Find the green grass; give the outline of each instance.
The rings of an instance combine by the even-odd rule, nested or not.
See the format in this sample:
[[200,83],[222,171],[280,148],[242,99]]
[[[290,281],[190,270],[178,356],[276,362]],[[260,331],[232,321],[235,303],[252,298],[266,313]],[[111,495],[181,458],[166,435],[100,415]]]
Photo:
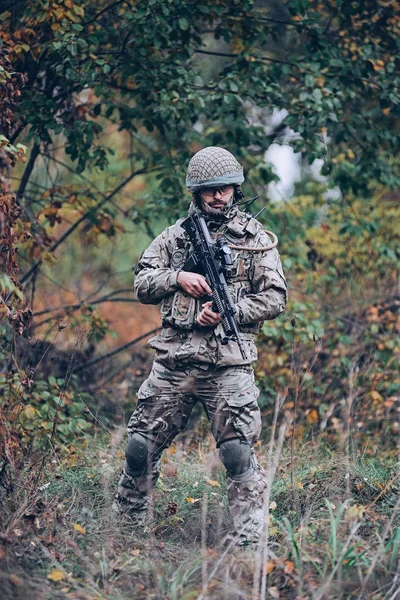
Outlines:
[[[175,453],[171,452],[164,457],[163,472],[156,489],[153,520],[146,529],[134,525],[130,519],[113,514],[110,508],[122,461],[123,441],[116,451],[108,439],[99,440],[84,450],[51,464],[34,487],[34,476],[16,483],[14,491],[2,506],[7,544],[3,542],[4,566],[0,582],[4,591],[2,598],[97,599],[117,600],[140,599],[190,600],[202,597],[202,589],[207,588],[206,599],[254,600],[253,582],[257,567],[257,554],[248,550],[235,550],[223,555],[219,542],[231,523],[227,507],[224,471],[215,459],[212,442],[207,438],[202,445],[177,442]],[[321,445],[317,450],[308,444],[297,448],[293,475],[296,488],[292,491],[290,459],[285,448],[272,488],[271,497],[270,550],[266,597],[323,599],[390,598],[389,592],[398,572],[400,544],[399,495],[396,460],[388,456],[354,458],[346,469],[341,454]],[[258,452],[261,462],[266,465],[268,447],[262,447]],[[47,579],[54,569],[60,574],[60,582]],[[176,514],[169,514],[170,503],[176,503]],[[210,573],[217,569],[206,586]]]

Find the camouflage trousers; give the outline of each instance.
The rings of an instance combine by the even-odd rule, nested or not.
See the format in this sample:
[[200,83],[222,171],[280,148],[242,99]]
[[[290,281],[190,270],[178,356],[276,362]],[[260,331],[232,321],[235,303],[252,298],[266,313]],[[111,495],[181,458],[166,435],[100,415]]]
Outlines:
[[[138,433],[145,438],[151,451],[146,474],[135,477],[128,476],[125,467],[119,481],[115,504],[117,509],[128,510],[139,518],[145,514],[151,493],[160,473],[160,459],[162,451],[170,445],[176,435],[184,429],[196,402],[200,401],[210,422],[211,430],[218,447],[228,440],[237,439],[252,446],[258,438],[261,430],[260,411],[257,402],[259,391],[255,385],[253,368],[249,365],[206,369],[190,365],[170,369],[155,360],[148,380],[143,383],[138,392],[138,404],[128,423],[128,436]],[[242,541],[256,541],[262,533],[264,514],[263,498],[266,485],[266,476],[251,450],[251,468],[245,478],[236,478],[227,473],[228,501],[236,533]]]

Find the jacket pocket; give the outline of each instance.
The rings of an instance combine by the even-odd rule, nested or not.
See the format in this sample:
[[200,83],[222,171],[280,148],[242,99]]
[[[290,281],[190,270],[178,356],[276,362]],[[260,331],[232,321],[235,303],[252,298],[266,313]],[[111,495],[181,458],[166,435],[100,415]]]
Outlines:
[[162,301],[160,307],[160,312],[163,320],[166,316],[167,318],[170,313],[174,298],[174,294],[168,294]]
[[195,299],[184,292],[179,291],[175,293],[172,302],[169,320],[173,326],[184,329],[192,329],[195,315],[196,305]]

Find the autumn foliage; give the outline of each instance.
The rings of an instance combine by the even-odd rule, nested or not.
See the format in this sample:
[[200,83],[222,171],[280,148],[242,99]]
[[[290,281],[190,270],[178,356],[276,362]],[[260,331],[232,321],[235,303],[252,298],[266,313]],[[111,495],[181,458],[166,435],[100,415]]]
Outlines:
[[[343,599],[348,590],[376,590],[398,572],[398,490],[393,467],[398,453],[400,396],[399,235],[399,3],[376,0],[359,2],[287,0],[270,3],[236,0],[167,1],[4,0],[0,8],[0,483],[7,499],[1,504],[11,541],[23,545],[20,525],[10,516],[27,488],[26,505],[17,518],[28,524],[32,542],[40,535],[50,585],[71,585],[71,593],[83,594],[77,567],[69,563],[96,529],[122,457],[120,440],[110,434],[131,410],[137,388],[147,372],[150,358],[145,349],[146,334],[160,326],[157,308],[139,306],[132,290],[132,267],[151,239],[186,211],[190,198],[184,188],[185,168],[192,153],[207,145],[220,145],[232,151],[244,165],[246,198],[259,196],[250,209],[255,213],[266,206],[259,220],[277,235],[290,292],[288,312],[262,327],[256,372],[265,427],[262,444],[269,442],[278,397],[282,452],[273,489],[271,535],[285,548],[281,557],[271,554],[265,562],[272,598],[323,597],[326,581],[335,581]],[[214,511],[210,528],[217,530],[221,482],[217,467],[199,478],[208,454],[192,454],[193,470],[179,475],[179,454],[165,457],[166,476],[153,533],[161,543],[175,543],[186,526],[189,538],[204,521],[194,516],[209,503]],[[124,581],[127,565],[143,556],[144,540],[138,540],[132,554],[97,571],[93,565],[102,551],[95,541],[84,588],[112,594],[118,571],[124,583],[118,593],[148,598],[152,592],[136,573]],[[292,193],[279,192],[277,173],[264,156],[272,144],[290,147],[300,174]],[[181,570],[171,558],[166,597],[181,598],[191,572],[199,595],[206,575],[200,559]],[[92,512],[72,508],[69,522],[62,500],[76,474],[80,503],[94,493],[97,503]],[[255,599],[249,564],[238,560],[234,581]],[[183,448],[209,450],[208,430],[200,419],[194,440],[182,439]],[[381,537],[386,566],[377,568],[369,554],[374,532]],[[72,540],[62,556],[55,550],[53,531],[57,529]],[[104,465],[102,475],[87,468],[85,456]],[[24,586],[20,575],[6,582],[14,592]],[[208,592],[221,598],[220,578]],[[162,577],[153,585],[162,598]],[[123,536],[114,542],[128,552]],[[51,493],[39,490],[49,482]],[[317,522],[308,519],[315,509]]]

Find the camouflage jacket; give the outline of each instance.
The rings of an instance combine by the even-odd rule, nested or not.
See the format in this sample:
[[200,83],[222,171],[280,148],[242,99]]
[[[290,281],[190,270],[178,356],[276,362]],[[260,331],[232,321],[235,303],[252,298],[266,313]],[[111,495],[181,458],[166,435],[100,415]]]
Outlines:
[[[184,230],[181,226],[182,218],[161,233],[142,254],[135,271],[135,291],[140,302],[147,304],[160,304],[163,332],[149,340],[149,346],[157,350],[156,360],[173,369],[181,364],[214,365],[219,367],[252,363],[258,358],[254,338],[264,320],[276,318],[284,309],[287,301],[287,288],[277,248],[264,252],[241,251],[233,250],[234,268],[231,276],[226,281],[237,309],[236,318],[249,360],[243,359],[235,340],[222,346],[220,325],[214,328],[194,326],[195,317],[201,310],[201,305],[210,298],[195,299],[182,290],[177,282],[178,272],[182,270],[190,251],[190,243]],[[249,215],[236,210],[233,218],[213,231],[212,227],[215,223],[208,224],[212,239],[222,234],[233,244],[252,247],[265,246],[271,243],[261,224]]]

